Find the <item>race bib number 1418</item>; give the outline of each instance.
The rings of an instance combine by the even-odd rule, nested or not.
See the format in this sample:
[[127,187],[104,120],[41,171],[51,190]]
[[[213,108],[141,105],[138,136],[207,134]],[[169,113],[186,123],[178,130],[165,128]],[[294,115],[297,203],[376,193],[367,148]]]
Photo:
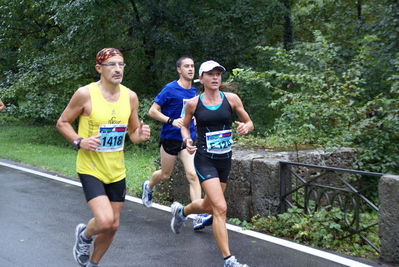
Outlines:
[[101,140],[101,145],[97,147],[97,152],[112,152],[119,151],[123,150],[124,144],[125,135],[127,127],[127,125],[125,124],[107,124],[103,125],[100,125],[99,130],[99,135],[101,135],[100,142]]

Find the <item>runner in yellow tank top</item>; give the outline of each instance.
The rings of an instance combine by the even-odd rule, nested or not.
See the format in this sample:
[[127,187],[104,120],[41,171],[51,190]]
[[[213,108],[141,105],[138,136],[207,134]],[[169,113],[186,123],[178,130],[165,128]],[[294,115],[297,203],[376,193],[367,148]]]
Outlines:
[[[57,123],[57,129],[79,150],[77,160],[77,171],[80,178],[87,202],[94,216],[87,224],[80,224],[76,227],[75,234],[76,241],[73,250],[74,258],[80,266],[91,267],[97,267],[101,259],[108,249],[119,226],[120,214],[124,204],[126,188],[123,146],[126,134],[134,144],[148,140],[150,136],[150,127],[139,121],[138,114],[139,103],[136,93],[121,85],[125,65],[122,53],[114,48],[105,48],[97,54],[95,67],[100,76],[99,81],[80,88],[75,93],[59,119]],[[74,130],[71,123],[79,117],[79,126],[78,133]],[[96,236],[91,254],[91,244],[94,236]]]
[[[126,171],[124,163],[124,156],[123,147],[126,128],[130,114],[130,106],[128,89],[120,84],[120,96],[117,102],[111,104],[105,100],[96,83],[91,83],[88,88],[92,105],[92,113],[88,116],[80,116],[79,122],[78,133],[80,137],[86,138],[100,134],[103,136],[100,139],[101,143],[95,152],[80,149],[78,152],[77,163],[77,173],[93,175],[106,184],[113,183],[122,180],[126,175]],[[109,162],[114,162],[114,165],[106,164]]]

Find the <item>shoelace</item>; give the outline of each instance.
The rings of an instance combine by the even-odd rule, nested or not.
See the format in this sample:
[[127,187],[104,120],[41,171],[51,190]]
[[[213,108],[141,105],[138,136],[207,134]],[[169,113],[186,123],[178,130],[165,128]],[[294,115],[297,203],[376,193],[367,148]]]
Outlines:
[[153,190],[151,190],[147,187],[149,186],[145,186],[145,189],[148,196],[148,200],[151,201],[152,200],[152,196]]
[[202,216],[204,215],[200,215],[197,219],[196,224],[202,224],[204,222],[205,218],[205,217]]
[[187,220],[187,217],[183,218],[179,215],[176,217],[178,218],[177,223],[178,227],[181,227],[185,225],[185,221]]
[[187,218],[184,219],[179,216],[178,217],[178,224],[180,225],[184,224],[187,219]]
[[208,216],[208,215],[199,214],[201,215],[197,216],[196,220],[195,221],[196,225],[200,225],[204,223]]
[[90,251],[90,244],[84,243],[82,244],[78,244],[79,248],[78,252],[79,252],[80,255],[89,255]]
[[226,267],[248,267],[248,265],[239,263],[235,257],[234,259],[230,260],[226,265]]

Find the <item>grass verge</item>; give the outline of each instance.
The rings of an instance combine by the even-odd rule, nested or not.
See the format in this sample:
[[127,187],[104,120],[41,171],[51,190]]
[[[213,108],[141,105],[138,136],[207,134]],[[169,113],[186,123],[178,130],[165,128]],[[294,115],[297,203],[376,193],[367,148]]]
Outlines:
[[[77,178],[76,169],[76,161],[77,151],[73,147],[57,130],[54,126],[0,126],[0,139],[1,147],[0,158],[8,159],[14,161],[56,172],[70,177]],[[125,163],[127,171],[127,178],[126,176],[128,190],[130,195],[140,196],[141,192],[141,184],[144,180],[148,179],[156,168],[154,162],[159,155],[155,144],[151,143],[142,145],[127,144],[125,151]]]

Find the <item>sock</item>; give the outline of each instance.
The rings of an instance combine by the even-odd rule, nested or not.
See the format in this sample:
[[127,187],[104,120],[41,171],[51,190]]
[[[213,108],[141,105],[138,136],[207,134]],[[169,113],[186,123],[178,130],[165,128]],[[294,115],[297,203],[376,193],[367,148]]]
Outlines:
[[146,190],[150,192],[151,193],[153,193],[153,190],[149,188],[148,183],[146,186]]
[[183,217],[187,217],[184,215],[184,207],[182,207],[179,212],[179,215]]
[[86,243],[90,243],[92,240],[92,238],[90,238],[90,239],[85,236],[84,231],[81,233],[81,236],[84,242],[85,240]]
[[99,266],[91,261],[89,261],[89,263],[85,266],[88,267],[97,267]]
[[229,259],[232,255],[230,255],[224,258],[225,261]]

